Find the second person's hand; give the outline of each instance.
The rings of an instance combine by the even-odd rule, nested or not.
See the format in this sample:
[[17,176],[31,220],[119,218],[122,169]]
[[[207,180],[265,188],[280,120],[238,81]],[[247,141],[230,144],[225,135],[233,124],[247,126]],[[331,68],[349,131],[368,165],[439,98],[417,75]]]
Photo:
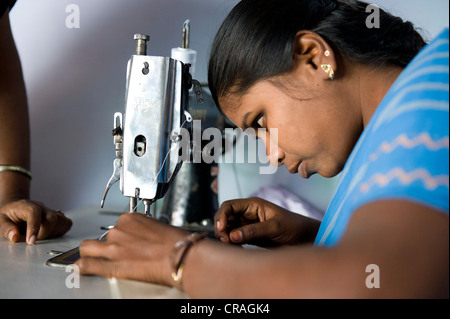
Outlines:
[[0,207],[0,234],[14,243],[20,241],[21,230],[25,232],[25,239],[28,244],[34,244],[37,240],[60,236],[66,233],[72,227],[72,221],[65,216],[61,211],[48,208],[42,203],[30,200],[24,199],[10,202]]

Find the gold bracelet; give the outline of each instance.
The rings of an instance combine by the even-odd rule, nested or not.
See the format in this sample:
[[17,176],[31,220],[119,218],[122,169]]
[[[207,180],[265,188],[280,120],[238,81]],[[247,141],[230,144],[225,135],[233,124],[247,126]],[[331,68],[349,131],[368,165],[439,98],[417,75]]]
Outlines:
[[31,180],[32,178],[31,172],[28,170],[20,166],[12,165],[0,165],[0,172],[4,171],[15,172],[23,175],[27,177]]
[[[185,262],[186,257],[190,249],[196,243],[203,239],[207,236],[207,232],[203,233],[193,233],[189,235],[186,239],[180,241],[175,244],[172,256],[172,261],[174,269],[174,272],[172,273],[172,277],[176,284],[182,287],[181,283]],[[181,249],[183,249],[181,255],[179,259],[175,258],[178,256]]]

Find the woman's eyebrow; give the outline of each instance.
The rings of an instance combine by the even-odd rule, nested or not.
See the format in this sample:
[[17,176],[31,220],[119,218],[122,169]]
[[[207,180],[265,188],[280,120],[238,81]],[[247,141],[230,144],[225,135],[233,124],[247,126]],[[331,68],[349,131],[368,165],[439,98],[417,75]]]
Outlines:
[[243,117],[242,126],[244,130],[250,127],[251,125],[250,126],[247,122],[249,117],[251,113],[252,112],[247,112]]

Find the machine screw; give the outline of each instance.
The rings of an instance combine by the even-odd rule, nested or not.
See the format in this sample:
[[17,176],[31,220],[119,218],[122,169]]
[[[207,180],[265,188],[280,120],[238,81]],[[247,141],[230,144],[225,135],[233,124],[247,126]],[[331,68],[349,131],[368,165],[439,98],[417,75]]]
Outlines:
[[135,34],[134,36],[134,40],[136,40],[136,55],[146,55],[147,53],[147,43],[150,39],[150,36],[143,34]]

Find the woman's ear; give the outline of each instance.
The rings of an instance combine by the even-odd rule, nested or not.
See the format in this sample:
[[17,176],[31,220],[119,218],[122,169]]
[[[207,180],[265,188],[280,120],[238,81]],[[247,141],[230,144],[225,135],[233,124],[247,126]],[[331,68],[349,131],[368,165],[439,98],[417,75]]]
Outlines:
[[[335,56],[333,50],[323,38],[315,32],[308,31],[300,31],[296,34],[293,45],[293,66],[295,72],[309,77],[314,76],[318,76],[325,79],[333,79],[337,68]],[[334,73],[331,76],[330,72]]]

